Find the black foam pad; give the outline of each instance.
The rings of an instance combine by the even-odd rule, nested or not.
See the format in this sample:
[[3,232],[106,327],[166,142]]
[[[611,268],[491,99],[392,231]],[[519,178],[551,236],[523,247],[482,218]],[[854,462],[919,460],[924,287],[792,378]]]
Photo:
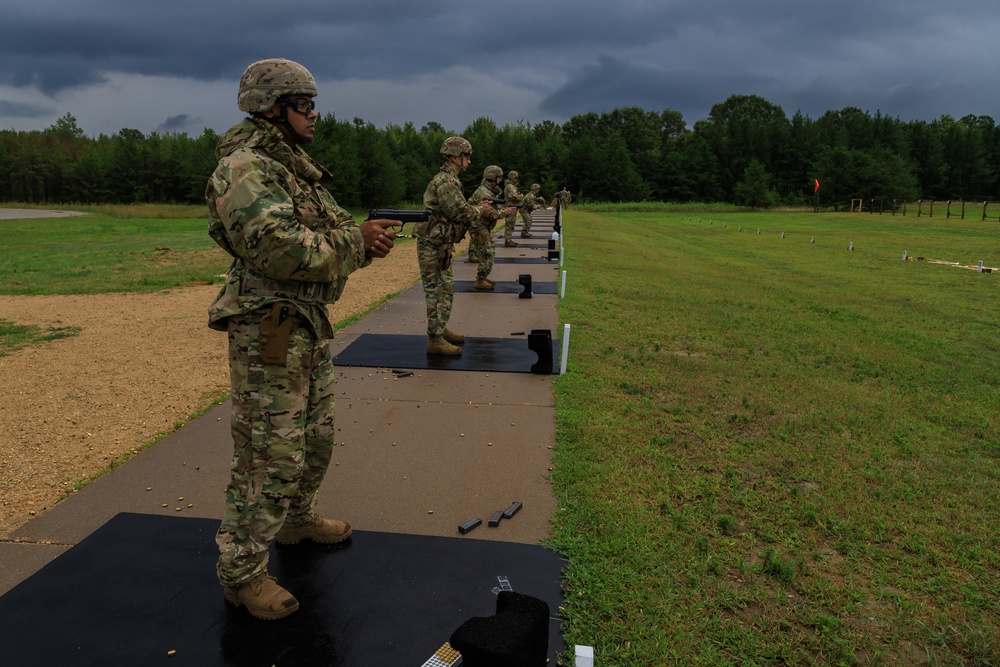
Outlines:
[[363,334],[334,357],[334,365],[343,366],[379,367],[496,372],[515,372],[558,373],[558,366],[550,361],[559,358],[555,348],[559,345],[557,340],[551,341],[549,370],[533,370],[543,352],[535,352],[524,338],[498,338],[466,336],[461,356],[428,355],[426,351],[428,337],[419,335],[389,334]]

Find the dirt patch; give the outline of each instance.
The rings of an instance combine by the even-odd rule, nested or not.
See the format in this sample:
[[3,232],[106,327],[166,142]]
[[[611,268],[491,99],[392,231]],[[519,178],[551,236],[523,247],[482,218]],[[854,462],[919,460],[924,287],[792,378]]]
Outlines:
[[[220,289],[220,285],[199,285],[150,294],[115,294],[72,296],[6,296],[0,299],[0,318],[21,325],[80,328],[77,336],[40,344],[0,357],[0,368],[5,386],[0,397],[0,539],[4,539],[30,519],[48,509],[83,480],[91,478],[197,412],[228,391],[225,334],[207,329],[207,308]],[[334,322],[365,312],[386,296],[406,289],[419,279],[414,241],[398,245],[389,256],[352,275],[341,301],[329,308]]]

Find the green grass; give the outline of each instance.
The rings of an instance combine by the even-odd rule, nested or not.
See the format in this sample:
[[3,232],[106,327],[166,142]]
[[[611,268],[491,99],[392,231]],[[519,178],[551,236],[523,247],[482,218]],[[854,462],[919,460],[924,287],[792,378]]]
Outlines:
[[0,320],[0,357],[25,347],[40,343],[74,336],[79,333],[79,327],[48,327],[44,328],[32,325],[19,325],[6,320]]
[[991,266],[1000,264],[997,222],[803,212],[659,211],[641,206],[637,212],[569,210],[565,223],[567,295],[560,303],[560,320],[572,324],[569,372],[557,379],[557,447],[553,479],[558,502],[551,545],[568,557],[563,615],[567,645],[593,644],[600,665],[880,665],[885,664],[1000,665],[1000,353],[997,310],[1000,275],[902,259],[902,254]]
[[230,258],[207,236],[207,213],[205,207],[185,206],[141,206],[117,207],[74,206],[74,210],[86,211],[89,215],[59,218],[0,220],[0,294],[12,295],[104,293],[109,292],[148,292],[181,286],[187,283],[221,282]]

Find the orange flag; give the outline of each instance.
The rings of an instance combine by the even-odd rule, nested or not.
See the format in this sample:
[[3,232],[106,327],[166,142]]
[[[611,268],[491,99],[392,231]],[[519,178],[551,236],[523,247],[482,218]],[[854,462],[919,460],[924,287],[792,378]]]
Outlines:
[[820,188],[820,184],[818,180],[818,179],[815,180],[814,193],[819,191],[817,190]]

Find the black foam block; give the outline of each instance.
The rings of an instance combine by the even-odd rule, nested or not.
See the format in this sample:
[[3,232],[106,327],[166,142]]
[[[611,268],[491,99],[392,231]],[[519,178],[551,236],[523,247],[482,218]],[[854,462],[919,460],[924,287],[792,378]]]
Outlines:
[[[490,291],[474,290],[474,281],[455,280],[454,285],[455,293],[483,293],[487,294],[492,293],[520,293],[523,289],[521,284],[516,281],[497,281],[494,290]],[[556,282],[532,282],[532,291],[537,294],[556,294]]]
[[543,600],[516,592],[502,591],[498,594],[496,614],[490,617],[472,617],[452,633],[449,643],[462,654],[464,667],[542,667],[546,665],[549,628],[549,606]]
[[[563,562],[558,554],[538,546],[483,540],[358,531],[345,544],[328,546],[309,543],[272,546],[270,573],[301,602],[299,611],[279,621],[261,621],[225,602],[215,575],[217,520],[120,513],[97,531],[0,598],[0,665],[335,665],[339,667],[423,664],[470,614],[490,615],[498,601],[493,591],[501,577],[516,591],[543,599],[555,610],[562,602],[559,583]],[[550,620],[547,654],[553,665],[564,646],[557,620]]]
[[[334,357],[334,365],[347,366],[500,372],[525,372],[558,373],[558,363],[553,363],[547,371],[532,370],[543,353],[537,353],[530,349],[528,341],[521,338],[465,337],[461,356],[428,355],[426,351],[427,337],[420,335],[388,334],[363,334]],[[558,340],[552,340],[551,345],[552,360],[560,358],[557,352]]]

